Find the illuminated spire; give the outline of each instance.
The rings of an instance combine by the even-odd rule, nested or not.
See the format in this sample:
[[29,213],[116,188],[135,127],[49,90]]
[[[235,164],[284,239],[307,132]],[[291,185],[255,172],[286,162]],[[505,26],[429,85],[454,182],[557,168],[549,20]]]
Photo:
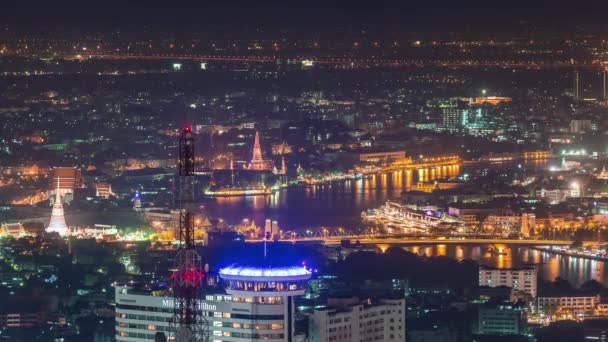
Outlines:
[[58,176],[57,181],[57,186],[55,196],[55,202],[52,209],[50,222],[45,231],[48,233],[55,232],[59,233],[62,237],[68,233],[68,228],[64,216],[64,211],[63,206],[61,201],[60,190],[60,179]]
[[282,158],[282,165],[281,170],[283,175],[287,174],[286,164],[284,155]]
[[231,184],[234,185],[235,181],[234,166],[233,162],[233,158],[231,158],[230,162],[231,178]]
[[57,181],[57,186],[55,196],[55,204],[57,203],[61,203],[60,190],[60,179],[58,176]]
[[141,200],[139,192],[135,192],[134,198],[133,203],[134,201],[133,208],[136,211],[141,211]]
[[259,140],[259,131],[256,131],[256,133],[254,143],[253,153],[252,162],[259,161],[263,160],[262,159],[262,155],[261,148]]
[[248,168],[249,170],[264,171],[269,171],[273,170],[273,162],[268,160],[264,160],[262,157],[262,152],[261,148],[259,135],[259,131],[256,131],[253,150],[253,155],[250,163]]
[[283,155],[281,162],[281,169],[274,168],[273,172],[278,175],[286,175],[287,173],[285,159],[285,158]]

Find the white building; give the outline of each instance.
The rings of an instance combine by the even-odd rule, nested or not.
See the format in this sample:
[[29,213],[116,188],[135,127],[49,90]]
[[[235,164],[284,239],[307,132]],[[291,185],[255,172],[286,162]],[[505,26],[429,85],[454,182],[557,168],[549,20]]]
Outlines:
[[505,286],[513,288],[517,291],[529,294],[531,297],[536,298],[537,292],[537,269],[532,267],[527,268],[511,269],[501,269],[485,267],[479,267],[479,286],[487,286],[492,287]]
[[154,227],[158,227],[162,226],[167,227],[179,227],[180,210],[153,209],[149,209],[144,211],[144,220],[149,223]]
[[573,189],[546,189],[536,190],[536,198],[543,200],[551,204],[555,204],[560,203],[565,201],[571,197],[580,197],[580,191],[577,187]]
[[599,295],[593,296],[584,296],[566,296],[538,297],[537,301],[538,305],[538,311],[547,314],[554,314],[559,312],[563,313],[582,314],[593,312],[599,304],[600,299]]
[[597,130],[597,125],[590,120],[586,119],[575,119],[570,121],[570,132],[575,133],[585,133],[595,131]]
[[367,341],[405,341],[405,299],[383,299],[378,303],[373,304],[368,301],[362,302],[355,298],[338,300],[328,300],[328,307],[321,309],[316,309],[309,317],[309,342],[321,342],[330,341],[334,342]]
[[[220,277],[228,283],[225,294],[209,294],[199,305],[201,311],[199,316],[207,320],[209,332],[209,341],[218,342],[230,342],[263,340],[290,341],[294,340],[294,296],[303,295],[310,272],[300,267],[265,268],[245,267],[228,267],[220,271]],[[172,336],[170,322],[174,314],[174,301],[166,291],[158,291],[148,288],[142,291],[129,286],[116,286],[116,342],[151,341],[157,332],[162,332],[167,336]]]

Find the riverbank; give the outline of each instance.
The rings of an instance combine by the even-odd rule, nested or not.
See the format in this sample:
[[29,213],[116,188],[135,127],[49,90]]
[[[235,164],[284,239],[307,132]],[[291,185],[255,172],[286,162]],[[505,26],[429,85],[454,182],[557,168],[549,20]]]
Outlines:
[[586,259],[599,261],[608,262],[608,257],[599,253],[593,255],[593,252],[572,250],[568,247],[552,246],[534,246],[529,248],[544,252],[556,254],[565,256],[581,258]]

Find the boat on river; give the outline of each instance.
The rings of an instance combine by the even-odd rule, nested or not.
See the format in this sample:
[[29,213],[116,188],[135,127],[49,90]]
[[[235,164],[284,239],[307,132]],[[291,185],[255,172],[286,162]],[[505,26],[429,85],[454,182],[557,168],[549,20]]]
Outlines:
[[460,226],[464,223],[457,217],[449,215],[435,207],[414,207],[401,203],[393,201],[388,201],[377,209],[369,209],[361,214],[362,220],[366,222],[381,224],[388,228],[407,230],[419,230],[425,232],[433,228],[448,229]]

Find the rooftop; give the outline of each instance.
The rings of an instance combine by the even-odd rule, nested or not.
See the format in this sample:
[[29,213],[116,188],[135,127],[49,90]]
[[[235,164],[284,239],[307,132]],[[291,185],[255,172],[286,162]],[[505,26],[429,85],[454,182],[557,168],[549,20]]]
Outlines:
[[306,280],[310,278],[311,272],[300,266],[289,266],[277,267],[265,266],[233,265],[221,269],[219,273],[221,278],[227,280],[245,280],[259,281],[276,280],[283,281]]

